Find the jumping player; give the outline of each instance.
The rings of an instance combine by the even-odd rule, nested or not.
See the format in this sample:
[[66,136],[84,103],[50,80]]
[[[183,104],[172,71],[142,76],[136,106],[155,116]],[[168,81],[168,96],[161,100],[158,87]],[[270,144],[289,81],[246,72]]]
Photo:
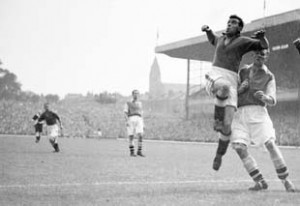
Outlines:
[[126,122],[127,132],[129,139],[129,144],[130,156],[136,156],[134,152],[134,135],[136,134],[138,138],[138,146],[137,155],[143,157],[144,157],[143,153],[142,152],[143,130],[144,126],[143,119],[143,115],[142,102],[138,100],[139,95],[139,91],[137,90],[133,90],[132,93],[132,101],[129,101],[125,103],[124,110],[125,118]]
[[215,106],[214,117],[215,121],[214,126],[214,130],[220,133],[218,148],[213,163],[213,170],[219,170],[222,162],[222,156],[226,153],[228,146],[231,133],[231,125],[234,113],[237,106],[237,99],[238,71],[241,60],[244,54],[251,51],[265,49],[269,47],[268,40],[265,38],[264,31],[259,31],[254,33],[254,38],[245,37],[240,34],[243,28],[244,24],[243,20],[238,15],[231,15],[227,23],[227,27],[222,36],[218,36],[206,25],[202,26],[202,31],[205,32],[210,43],[215,47],[215,51],[212,64],[212,69],[206,76],[207,83],[206,87],[207,91],[215,100]]
[[36,138],[35,142],[38,143],[40,141],[41,133],[42,135],[43,124],[38,122],[38,120],[41,114],[41,112],[39,112],[32,117],[32,121],[34,121],[35,134]]
[[49,141],[53,148],[55,149],[54,152],[58,152],[60,151],[58,143],[59,129],[62,131],[62,124],[60,119],[58,115],[49,109],[49,103],[45,103],[44,106],[44,110],[45,110],[41,115],[38,120],[39,123],[43,121],[45,121],[47,126],[47,132],[49,139]]
[[286,164],[281,152],[275,142],[275,131],[267,110],[266,106],[270,105],[271,106],[276,104],[276,84],[274,75],[272,74],[264,64],[268,57],[269,50],[264,50],[260,51],[256,51],[254,55],[254,63],[241,68],[239,75],[241,83],[238,89],[238,109],[234,117],[232,125],[232,133],[231,140],[233,149],[235,149],[243,164],[246,170],[255,183],[256,184],[248,189],[254,191],[264,190],[268,188],[268,185],[261,174],[254,158],[248,153],[248,147],[252,141],[256,145],[266,147],[269,153],[278,177],[282,182],[287,192],[295,192],[295,188],[291,181],[287,179],[289,172]]

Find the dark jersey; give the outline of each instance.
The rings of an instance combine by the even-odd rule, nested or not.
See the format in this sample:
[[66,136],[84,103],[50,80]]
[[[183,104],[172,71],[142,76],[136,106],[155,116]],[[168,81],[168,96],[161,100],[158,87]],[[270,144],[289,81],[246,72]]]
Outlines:
[[219,37],[215,35],[212,33],[208,33],[208,38],[211,44],[215,46],[216,47],[214,57],[212,64],[214,66],[220,67],[237,73],[239,69],[240,63],[244,54],[251,51],[257,50],[261,50],[262,48],[261,44],[259,40],[243,36],[238,36],[234,39],[230,40],[232,41],[226,45],[225,44],[225,35]]
[[60,120],[59,116],[55,113],[51,111],[48,110],[48,111],[43,112],[39,118],[39,122],[43,121],[44,119],[46,122],[46,124],[50,126],[56,124],[58,119],[60,122]]

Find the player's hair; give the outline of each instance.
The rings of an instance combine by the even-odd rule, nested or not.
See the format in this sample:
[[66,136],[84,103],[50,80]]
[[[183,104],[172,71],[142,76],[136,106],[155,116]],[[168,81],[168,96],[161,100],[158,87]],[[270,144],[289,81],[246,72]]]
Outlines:
[[133,95],[136,91],[137,93],[140,92],[136,89],[132,91],[132,93]]
[[240,17],[235,14],[233,14],[229,16],[230,19],[235,18],[233,19],[238,19],[239,21],[239,25],[243,30],[244,24],[244,22],[241,17]]
[[259,53],[262,54],[263,52],[264,56],[268,57],[270,53],[270,50],[268,49],[264,49],[260,50],[256,50],[255,53]]

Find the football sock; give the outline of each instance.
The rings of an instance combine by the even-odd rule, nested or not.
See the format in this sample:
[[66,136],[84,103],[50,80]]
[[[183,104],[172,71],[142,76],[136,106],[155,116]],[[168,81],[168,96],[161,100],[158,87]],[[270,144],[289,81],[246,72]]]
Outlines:
[[217,151],[217,153],[216,151],[217,155],[219,155],[223,156],[226,152],[229,144],[229,140],[227,141],[220,139],[219,140]]
[[277,145],[276,145],[274,141],[270,141],[266,143],[266,146],[269,152],[270,156],[271,159],[275,168],[278,178],[282,180],[287,178],[289,174],[287,167],[282,154],[280,150]]
[[134,147],[135,146],[131,145],[129,146],[130,154],[134,154]]
[[143,143],[142,140],[142,136],[139,136],[138,141],[138,153],[141,153],[143,144],[141,143]]
[[225,112],[225,107],[215,105],[214,113],[214,117],[215,121],[217,120],[222,122],[224,120]]
[[256,162],[254,158],[250,155],[249,155],[243,159],[242,160],[243,163],[246,170],[250,176],[255,182],[259,182],[264,180],[262,175],[259,170]]

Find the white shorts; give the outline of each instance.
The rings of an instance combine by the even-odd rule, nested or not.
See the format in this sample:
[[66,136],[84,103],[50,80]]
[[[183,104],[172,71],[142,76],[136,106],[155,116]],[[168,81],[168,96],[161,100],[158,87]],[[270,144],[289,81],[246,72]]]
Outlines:
[[57,142],[57,139],[59,135],[59,128],[57,124],[53,124],[55,125],[47,125],[47,131],[48,137],[56,142]]
[[228,97],[224,102],[224,106],[228,106],[226,105],[237,107],[237,96],[238,78],[238,74],[234,72],[227,69],[222,68],[214,66],[212,66],[212,68],[206,75],[206,90],[209,95],[215,97],[215,93],[214,91],[218,86],[227,85],[229,88],[229,93]]
[[138,116],[130,116],[128,120],[127,131],[128,136],[134,135],[139,133],[142,134],[143,134],[144,125],[142,117]]
[[237,112],[235,113],[232,125],[232,129],[231,142],[234,143],[242,143],[248,146],[252,143],[258,146],[263,146],[265,142],[271,139],[276,140],[274,127],[267,110],[266,107],[254,105],[252,106],[245,106],[238,108]]

